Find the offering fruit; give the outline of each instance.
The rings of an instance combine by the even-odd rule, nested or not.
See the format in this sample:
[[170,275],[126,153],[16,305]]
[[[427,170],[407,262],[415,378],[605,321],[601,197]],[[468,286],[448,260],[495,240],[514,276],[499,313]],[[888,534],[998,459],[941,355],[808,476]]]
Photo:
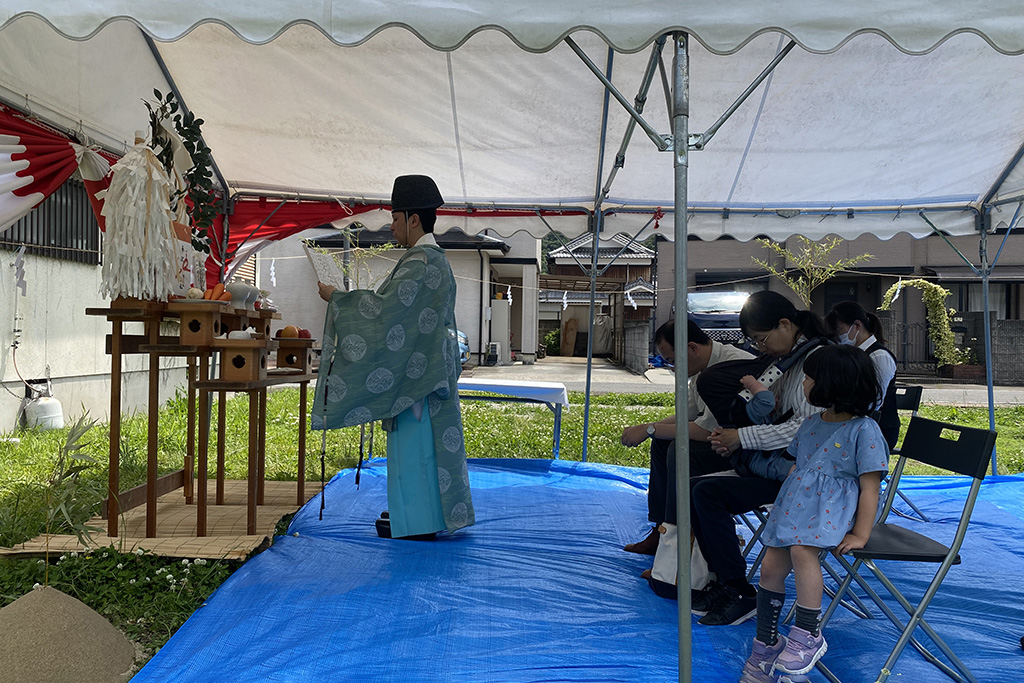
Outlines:
[[289,325],[279,330],[279,336],[282,338],[297,338],[300,336],[298,327],[291,325]]
[[298,337],[301,338],[307,339],[311,338],[311,333],[308,329],[304,328],[298,328]]
[[204,299],[204,294],[203,290],[193,287],[188,290],[186,294],[186,299]]

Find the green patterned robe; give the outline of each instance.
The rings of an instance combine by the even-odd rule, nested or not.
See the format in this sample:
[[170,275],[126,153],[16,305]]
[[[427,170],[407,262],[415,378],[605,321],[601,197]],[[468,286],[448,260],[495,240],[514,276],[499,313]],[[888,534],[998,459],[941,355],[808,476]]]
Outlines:
[[[312,429],[333,429],[382,420],[386,431],[394,429],[395,417],[421,400],[426,400],[422,418],[431,420],[442,516],[449,532],[476,522],[470,492],[457,383],[461,371],[455,319],[456,281],[442,249],[431,244],[409,248],[378,290],[336,291],[329,300],[323,340],[323,350],[311,420]],[[393,466],[400,467],[402,454],[388,451],[389,477]]]

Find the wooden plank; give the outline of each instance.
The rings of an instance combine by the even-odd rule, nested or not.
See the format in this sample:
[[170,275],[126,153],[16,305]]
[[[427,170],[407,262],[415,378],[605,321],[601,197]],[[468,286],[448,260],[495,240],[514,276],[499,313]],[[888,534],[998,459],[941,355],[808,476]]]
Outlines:
[[316,374],[289,369],[269,370],[265,379],[247,382],[237,381],[211,380],[197,382],[197,388],[202,389],[219,391],[240,392],[254,390],[282,384],[307,382],[316,379]]
[[[150,344],[149,339],[147,335],[126,335],[122,334],[120,338],[121,342],[121,355],[144,353],[148,353],[150,351],[141,348]],[[157,351],[165,347],[178,346],[179,339],[175,336],[160,336]],[[105,353],[112,356],[112,335],[106,335],[105,342]],[[114,325],[120,325],[121,321],[114,321]],[[193,355],[197,352],[196,347],[193,347]]]
[[[111,374],[108,470],[108,492],[119,491],[120,422],[121,416],[122,366],[123,326],[121,320],[113,320],[112,325],[113,334],[107,337],[110,347],[107,353],[111,355]],[[103,507],[108,523],[108,535],[114,537],[118,536],[119,496],[111,496],[108,502]]]
[[[158,470],[158,437],[160,404],[159,399],[159,355],[151,352],[148,359],[148,384],[147,479],[148,486],[147,497],[146,536],[151,538],[156,536],[157,522],[157,495],[155,486]],[[151,320],[145,323],[151,344],[156,344],[159,340],[159,320]]]
[[[161,356],[193,357],[205,352],[209,352],[209,347],[193,345],[184,345],[177,343],[179,338],[173,337],[162,337],[160,343],[156,344],[152,344],[146,343],[139,346],[139,353],[155,353]],[[171,339],[172,343],[165,342],[164,339]]]
[[[147,484],[142,484],[136,487],[119,493],[116,499],[116,504],[122,513],[146,503],[147,497]],[[156,479],[155,492],[157,497],[161,496],[184,486],[185,476],[184,470],[178,470]],[[108,514],[110,499],[104,499],[101,508],[102,519],[109,519]]]

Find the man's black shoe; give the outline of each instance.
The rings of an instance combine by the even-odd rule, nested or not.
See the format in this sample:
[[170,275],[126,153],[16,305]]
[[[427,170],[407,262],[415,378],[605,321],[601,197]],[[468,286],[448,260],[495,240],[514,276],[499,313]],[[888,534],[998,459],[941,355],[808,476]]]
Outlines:
[[757,611],[757,604],[756,597],[743,595],[734,587],[727,585],[722,587],[719,599],[709,612],[698,621],[703,625],[737,625],[755,616]]
[[710,581],[704,588],[699,591],[691,590],[691,614],[702,617],[714,609],[715,605],[722,599],[724,586],[716,581]]
[[[376,530],[379,537],[389,539],[393,538],[389,518],[380,518],[375,521]],[[436,531],[435,533],[410,535],[397,538],[397,540],[432,541],[436,539]]]

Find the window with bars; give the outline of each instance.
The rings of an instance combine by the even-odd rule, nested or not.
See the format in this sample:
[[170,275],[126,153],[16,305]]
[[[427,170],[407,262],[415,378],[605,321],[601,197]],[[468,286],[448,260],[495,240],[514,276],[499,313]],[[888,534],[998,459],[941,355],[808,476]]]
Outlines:
[[97,265],[101,262],[100,232],[83,183],[75,179],[70,179],[31,212],[0,234],[0,248],[13,251],[26,244],[26,253],[83,263]]

